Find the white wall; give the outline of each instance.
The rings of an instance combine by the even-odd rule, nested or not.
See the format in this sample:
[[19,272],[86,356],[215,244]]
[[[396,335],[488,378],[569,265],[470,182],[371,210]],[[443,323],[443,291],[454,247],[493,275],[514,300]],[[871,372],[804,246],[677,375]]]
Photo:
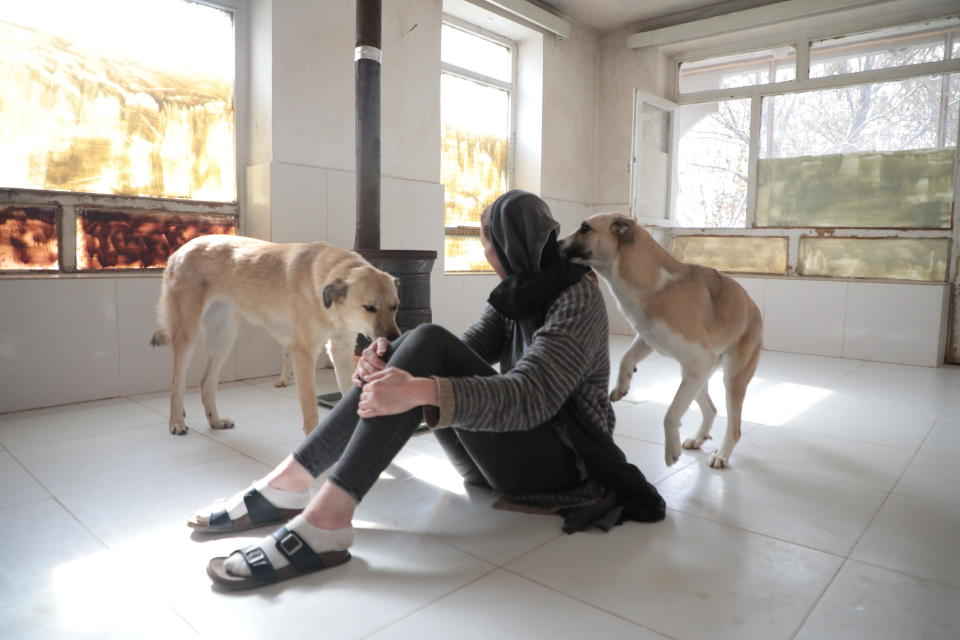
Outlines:
[[770,350],[935,367],[943,362],[949,285],[825,280],[789,278],[735,277],[759,306],[764,315],[764,348]]
[[[0,413],[102,398],[167,390],[171,379],[172,357],[169,349],[148,346],[155,327],[155,309],[160,290],[160,278],[156,276],[139,277],[96,277],[22,278],[0,279]],[[234,351],[226,362],[221,377],[223,381],[271,375],[280,371],[281,353],[279,346],[261,329],[242,322]],[[188,377],[189,386],[199,384],[201,358],[195,358]],[[195,350],[202,351],[205,345],[201,339]]]

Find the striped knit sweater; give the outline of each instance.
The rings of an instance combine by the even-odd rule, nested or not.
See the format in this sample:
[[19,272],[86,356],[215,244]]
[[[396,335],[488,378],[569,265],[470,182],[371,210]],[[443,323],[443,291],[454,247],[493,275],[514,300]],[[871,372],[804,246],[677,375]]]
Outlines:
[[[426,411],[427,422],[435,428],[453,426],[460,429],[493,432],[528,430],[549,421],[572,396],[592,425],[609,433],[613,431],[615,416],[608,397],[609,367],[609,333],[606,309],[595,278],[590,274],[561,293],[548,308],[544,324],[535,333],[531,343],[518,361],[512,363],[511,340],[516,325],[488,305],[480,319],[465,331],[462,340],[489,364],[500,360],[502,375],[449,378],[437,378],[440,411]],[[587,478],[581,486],[561,494],[509,496],[512,501],[545,508],[559,508],[588,503],[603,495],[603,489]]]

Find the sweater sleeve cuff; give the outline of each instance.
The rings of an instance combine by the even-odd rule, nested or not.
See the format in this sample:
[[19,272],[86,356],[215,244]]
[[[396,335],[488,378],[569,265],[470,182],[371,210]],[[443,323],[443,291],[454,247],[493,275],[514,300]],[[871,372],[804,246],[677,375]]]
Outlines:
[[441,428],[448,427],[452,423],[454,412],[454,402],[453,387],[451,381],[445,378],[434,377],[437,387],[438,406],[424,406],[424,418],[428,426],[432,428]]

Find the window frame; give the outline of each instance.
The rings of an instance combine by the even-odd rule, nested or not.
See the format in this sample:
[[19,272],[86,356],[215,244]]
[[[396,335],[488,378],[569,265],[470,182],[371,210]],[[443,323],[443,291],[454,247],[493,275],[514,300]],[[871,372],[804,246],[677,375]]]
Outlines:
[[[787,256],[788,269],[785,276],[843,280],[851,278],[820,276],[798,276],[800,238],[825,236],[841,238],[950,238],[950,260],[946,282],[956,282],[960,249],[960,228],[957,201],[960,196],[960,134],[955,146],[956,156],[954,168],[954,204],[950,227],[942,229],[887,227],[839,227],[826,229],[821,227],[756,227],[757,185],[758,176],[762,104],[763,98],[828,89],[842,88],[942,74],[960,74],[960,58],[950,58],[951,33],[945,34],[945,60],[815,78],[809,78],[811,44],[816,41],[869,32],[923,21],[911,21],[862,30],[837,32],[804,32],[792,41],[784,41],[738,49],[732,48],[690,55],[678,55],[670,58],[675,103],[680,106],[749,98],[751,110],[748,168],[748,186],[745,225],[741,227],[682,227],[677,222],[675,206],[678,185],[672,181],[669,197],[669,218],[665,224],[667,247],[672,246],[673,238],[683,236],[771,236],[786,237],[788,241]],[[796,47],[796,80],[681,94],[679,90],[680,63],[789,45]],[[677,152],[678,140],[672,140],[671,174],[678,177]],[[954,18],[958,15],[948,15],[936,19]],[[882,281],[900,281],[895,278]]]
[[86,209],[113,209],[130,213],[215,216],[234,219],[237,234],[244,233],[245,217],[245,168],[248,156],[249,90],[249,8],[245,0],[183,0],[190,3],[208,6],[232,14],[234,34],[234,142],[236,198],[229,202],[215,202],[190,199],[77,192],[0,186],[0,207],[22,205],[55,206],[58,211],[56,218],[59,268],[49,270],[0,270],[0,279],[22,278],[79,277],[125,277],[162,276],[163,269],[151,268],[80,270],[77,265],[77,213]]
[[[518,58],[518,45],[515,41],[445,13],[442,17],[442,25],[446,25],[506,47],[510,50],[511,60],[511,79],[510,83],[443,61],[441,54],[441,77],[446,74],[502,90],[507,92],[509,126],[507,168],[507,190],[513,189],[515,178],[516,144],[516,119],[517,115],[516,102]],[[447,226],[444,218],[444,240],[449,235],[479,237],[481,229],[467,226]],[[468,275],[472,274],[487,275],[494,273],[493,269],[466,271],[454,271],[446,269],[446,256],[444,251],[444,273],[451,275]]]

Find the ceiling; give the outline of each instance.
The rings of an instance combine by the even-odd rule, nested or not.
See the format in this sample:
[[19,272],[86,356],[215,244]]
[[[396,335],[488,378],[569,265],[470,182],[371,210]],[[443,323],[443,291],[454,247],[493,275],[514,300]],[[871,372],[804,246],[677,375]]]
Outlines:
[[[729,0],[723,3],[716,0],[539,0],[539,4],[601,32],[607,32],[640,22],[656,21],[656,26],[664,26],[774,3],[782,0]],[[662,18],[690,12],[671,19]]]

